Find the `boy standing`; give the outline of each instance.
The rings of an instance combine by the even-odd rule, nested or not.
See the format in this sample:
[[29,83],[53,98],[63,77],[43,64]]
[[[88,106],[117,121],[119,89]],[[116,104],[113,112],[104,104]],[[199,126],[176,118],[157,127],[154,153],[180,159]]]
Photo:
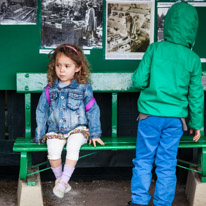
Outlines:
[[176,185],[176,159],[179,142],[183,132],[184,119],[188,114],[188,105],[190,110],[190,118],[189,125],[191,134],[195,131],[194,141],[198,141],[200,137],[200,129],[203,125],[203,108],[204,94],[201,82],[201,64],[200,59],[191,49],[195,41],[198,27],[198,15],[196,9],[189,4],[181,2],[173,5],[169,10],[165,18],[164,27],[164,41],[150,44],[138,68],[133,74],[132,79],[135,85],[141,92],[138,102],[138,109],[140,113],[140,118],[138,126],[137,138],[136,157],[133,161],[134,165],[131,184],[132,200],[128,205],[137,206],[148,205],[151,197],[148,193],[152,178],[151,170],[153,166],[155,162],[157,178],[153,202],[155,206],[171,206],[174,198]]

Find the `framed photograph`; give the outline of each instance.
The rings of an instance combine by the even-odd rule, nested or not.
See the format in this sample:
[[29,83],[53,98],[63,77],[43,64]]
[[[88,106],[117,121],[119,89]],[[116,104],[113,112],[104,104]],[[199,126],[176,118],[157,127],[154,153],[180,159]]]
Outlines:
[[0,24],[3,25],[21,25],[36,24],[37,20],[37,0],[0,0]]
[[[206,2],[188,2],[188,4],[190,4],[195,7],[196,7],[198,13],[199,21],[199,30],[197,36],[196,41],[194,45],[193,50],[200,56],[202,64],[204,62],[205,64],[206,60],[205,50],[206,44],[206,37],[205,39],[206,34],[206,30],[204,30],[205,26],[205,20],[206,6]],[[158,41],[162,41],[164,38],[164,20],[168,10],[175,2],[158,2],[157,5],[157,15],[158,19],[157,26],[157,39]]]
[[154,41],[154,1],[152,0],[145,1],[117,0],[106,0],[106,35],[105,55],[106,59],[141,59],[149,44]]
[[103,0],[95,0],[91,1],[87,0],[63,0],[59,1],[47,0],[42,0],[41,11],[41,49],[55,48],[57,46],[64,43],[69,43],[77,45],[83,48],[83,49],[102,48],[102,20]]

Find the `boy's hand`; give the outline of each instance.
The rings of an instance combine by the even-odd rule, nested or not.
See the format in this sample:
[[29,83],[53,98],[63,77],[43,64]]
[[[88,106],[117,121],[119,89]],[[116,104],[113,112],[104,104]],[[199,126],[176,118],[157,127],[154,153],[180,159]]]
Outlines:
[[200,138],[201,137],[200,130],[201,129],[198,130],[190,129],[190,133],[191,135],[194,131],[195,132],[195,136],[193,137],[193,141],[197,142]]
[[96,147],[96,143],[97,141],[100,145],[104,145],[104,142],[99,138],[93,138],[89,140],[89,144],[93,143],[94,147]]

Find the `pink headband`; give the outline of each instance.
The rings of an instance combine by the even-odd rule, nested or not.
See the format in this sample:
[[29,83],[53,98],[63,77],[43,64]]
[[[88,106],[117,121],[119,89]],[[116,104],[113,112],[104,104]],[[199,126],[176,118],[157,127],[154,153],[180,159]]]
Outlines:
[[74,51],[75,51],[76,54],[79,55],[78,51],[73,47],[68,45],[64,46],[71,49]]

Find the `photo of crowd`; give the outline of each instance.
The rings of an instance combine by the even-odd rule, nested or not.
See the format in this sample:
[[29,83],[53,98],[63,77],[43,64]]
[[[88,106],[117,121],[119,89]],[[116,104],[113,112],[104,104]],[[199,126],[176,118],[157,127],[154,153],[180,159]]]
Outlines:
[[80,46],[83,48],[102,48],[102,14],[103,0],[95,0],[91,1],[85,0],[61,0],[57,1],[53,0],[42,0],[42,7],[41,38],[41,48],[53,48],[60,44],[67,43],[75,44]]
[[126,58],[133,58],[135,53],[144,53],[149,45],[153,39],[153,29],[151,22],[151,18],[153,18],[151,14],[152,10],[152,3],[137,3],[133,4],[123,3],[113,3],[107,2],[107,26],[106,33],[107,31],[106,38],[106,56],[109,58],[115,58],[122,53],[121,58],[124,56]]
[[36,24],[37,16],[37,0],[0,0],[0,24],[10,24],[14,25],[23,24]]

